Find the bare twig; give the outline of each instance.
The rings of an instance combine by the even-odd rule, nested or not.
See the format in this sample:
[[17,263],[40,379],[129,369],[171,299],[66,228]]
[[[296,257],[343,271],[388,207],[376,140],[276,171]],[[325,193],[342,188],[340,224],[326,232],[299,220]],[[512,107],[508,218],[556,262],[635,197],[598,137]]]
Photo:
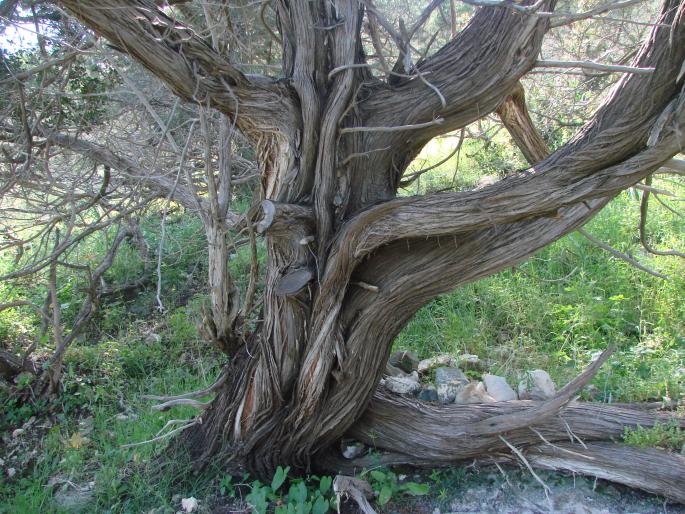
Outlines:
[[570,61],[548,60],[538,60],[535,64],[536,67],[541,68],[579,68],[607,72],[613,72],[628,73],[644,75],[648,75],[653,73],[655,69],[650,67],[643,68],[621,65],[613,65],[598,63],[590,61]]
[[371,126],[351,127],[347,127],[340,129],[340,133],[343,134],[361,132],[387,132],[406,131],[419,129],[442,124],[445,120],[442,118],[438,118],[429,122],[410,125],[390,126]]
[[662,279],[667,280],[670,278],[643,265],[630,256],[597,239],[580,227],[577,231],[594,244],[599,247],[610,253],[616,257],[649,274]]
[[546,497],[548,502],[551,501],[550,496],[551,490],[547,484],[537,475],[528,461],[520,450],[510,443],[501,435],[499,437],[524,464],[531,474],[542,486]]
[[[642,245],[646,251],[652,254],[662,256],[677,256],[685,259],[685,253],[673,249],[669,250],[658,250],[651,246],[647,239],[646,232],[646,225],[648,214],[648,206],[650,191],[648,190],[643,191],[640,207],[640,215],[639,232]],[[647,186],[651,186],[651,175],[645,179]]]
[[152,409],[156,411],[166,411],[174,407],[179,406],[188,406],[201,409],[207,409],[211,402],[201,402],[197,400],[185,398],[183,399],[179,399],[171,400],[167,402],[153,406]]
[[145,400],[162,401],[166,402],[181,399],[198,398],[209,395],[223,385],[227,379],[229,375],[224,371],[212,385],[202,390],[192,392],[174,396],[144,395],[140,397]]
[[192,421],[163,435],[154,437],[154,438],[136,443],[125,444],[120,446],[120,448],[125,449],[131,448],[159,441],[165,439],[185,430],[191,427],[202,423],[202,418],[198,417]]

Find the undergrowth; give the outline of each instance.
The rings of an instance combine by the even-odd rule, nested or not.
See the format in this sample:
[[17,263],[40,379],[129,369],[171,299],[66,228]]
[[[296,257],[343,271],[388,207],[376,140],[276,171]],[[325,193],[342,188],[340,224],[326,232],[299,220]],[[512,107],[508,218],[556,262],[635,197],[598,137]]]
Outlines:
[[[142,394],[178,394],[204,388],[216,378],[223,360],[200,340],[196,327],[204,301],[205,257],[198,223],[187,217],[170,222],[162,271],[162,286],[166,312],[162,314],[155,308],[154,287],[142,290],[135,298],[113,298],[104,303],[95,323],[67,352],[63,396],[53,404],[20,405],[7,398],[0,388],[3,473],[0,483],[0,512],[60,512],[59,495],[80,486],[90,490],[84,512],[176,512],[181,498],[193,497],[220,504],[262,501],[284,513],[333,507],[332,497],[324,477],[280,485],[256,483],[247,476],[240,486],[216,468],[196,476],[188,473],[182,462],[159,473],[151,462],[164,446],[164,441],[128,448],[121,445],[149,440],[170,420],[190,418],[196,413],[187,407],[164,413],[152,411]],[[575,232],[516,267],[443,296],[421,309],[396,340],[396,348],[412,350],[423,358],[437,353],[476,354],[486,362],[488,372],[505,376],[513,385],[527,369],[543,368],[561,386],[579,373],[602,350],[612,343],[619,348],[583,394],[588,399],[603,401],[682,400],[685,389],[685,262],[674,257],[656,258],[641,252],[636,230],[639,202],[632,193],[623,193],[586,227],[590,233],[670,277],[668,282],[645,274],[604,252]],[[0,339],[6,348],[25,348],[36,334],[38,322],[29,311],[10,309],[0,313]],[[683,249],[684,220],[662,209],[648,223],[649,238],[656,247]],[[683,432],[666,426],[625,431],[626,443],[682,451]],[[408,485],[392,472],[379,470],[368,475],[380,498],[424,491],[424,484]],[[140,276],[142,265],[135,251],[123,251],[106,279],[119,284]],[[44,297],[44,283],[20,282],[12,287],[0,283],[0,303],[28,297],[39,304]],[[463,155],[457,187],[471,187],[479,178],[474,168],[497,169],[498,163],[471,162]],[[78,284],[64,276],[60,296],[66,319],[78,308]],[[427,175],[412,193],[438,188],[452,182],[454,168],[445,168],[441,176]],[[458,469],[431,479],[439,496],[458,486],[462,478]],[[230,265],[242,286],[250,263],[246,247],[233,256]],[[158,230],[152,220],[142,221],[154,249]],[[102,252],[102,244],[94,239],[83,252]],[[0,271],[7,270],[12,256],[0,256]]]

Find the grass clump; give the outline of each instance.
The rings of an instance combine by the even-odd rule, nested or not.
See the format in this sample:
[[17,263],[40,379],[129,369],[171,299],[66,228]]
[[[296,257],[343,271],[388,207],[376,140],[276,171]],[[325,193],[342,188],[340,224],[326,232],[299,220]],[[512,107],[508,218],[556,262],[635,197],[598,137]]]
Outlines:
[[675,422],[661,424],[657,423],[652,427],[643,427],[639,426],[635,428],[626,427],[624,432],[623,439],[626,444],[633,446],[644,448],[657,448],[685,454],[685,430],[681,429]]

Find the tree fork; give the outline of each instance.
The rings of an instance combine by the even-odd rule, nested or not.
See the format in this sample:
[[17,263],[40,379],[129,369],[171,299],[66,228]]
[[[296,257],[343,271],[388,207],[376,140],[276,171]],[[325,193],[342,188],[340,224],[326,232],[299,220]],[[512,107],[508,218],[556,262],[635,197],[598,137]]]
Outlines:
[[[455,410],[434,408],[395,398],[373,397],[395,337],[418,309],[439,294],[512,265],[590,220],[612,197],[661,166],[683,147],[684,111],[680,71],[685,60],[685,1],[665,0],[659,20],[635,61],[635,66],[656,68],[651,75],[624,77],[597,113],[573,140],[532,169],[483,190],[395,199],[401,176],[413,158],[431,137],[460,128],[498,109],[513,131],[525,132],[524,144],[535,139],[521,96],[507,100],[521,79],[535,64],[550,19],[506,7],[481,7],[466,28],[437,52],[406,71],[409,75],[391,83],[372,77],[365,67],[360,31],[365,9],[355,0],[276,2],[283,48],[283,80],[243,74],[214,48],[147,0],[106,2],[113,9],[101,10],[102,2],[61,0],[79,19],[143,64],[181,98],[211,106],[230,117],[254,145],[262,173],[263,217],[256,226],[265,236],[267,256],[261,321],[230,363],[230,377],[217,391],[216,398],[184,439],[199,464],[214,459],[241,463],[264,478],[280,464],[303,471],[347,432],[365,438],[364,423],[378,423],[378,412],[387,412],[392,419],[382,421],[385,429],[413,414],[426,421],[424,448],[438,447],[442,436],[481,455],[477,434],[468,438],[436,429],[436,416],[458,416]],[[540,443],[539,435],[521,425],[505,435],[514,445]],[[488,415],[530,411],[531,403],[480,407]],[[551,443],[563,429],[556,418],[548,418],[539,433]],[[598,439],[616,433],[617,422],[594,429]],[[508,452],[508,445],[490,433],[482,440]],[[623,414],[612,411],[601,416],[626,421]],[[555,0],[538,5],[545,12],[554,10]],[[653,98],[648,104],[631,102],[648,94]],[[355,287],[355,283],[372,284],[374,289]],[[566,417],[576,408],[572,403],[563,412]],[[400,444],[389,437],[388,450]],[[537,160],[541,150],[527,156]]]

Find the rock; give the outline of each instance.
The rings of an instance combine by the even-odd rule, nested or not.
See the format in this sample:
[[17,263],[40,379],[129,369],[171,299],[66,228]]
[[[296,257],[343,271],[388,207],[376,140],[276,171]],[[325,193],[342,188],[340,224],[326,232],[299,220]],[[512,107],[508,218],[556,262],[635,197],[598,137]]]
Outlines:
[[352,443],[347,443],[343,444],[342,455],[347,459],[354,459],[363,455],[366,451],[365,447],[362,443],[358,442],[354,442]]
[[404,377],[387,377],[385,381],[385,387],[391,391],[400,394],[413,394],[419,391],[421,387],[417,373],[413,371],[412,375]]
[[457,383],[453,384],[445,384],[437,385],[436,392],[438,396],[438,400],[442,403],[453,403],[455,399],[457,392],[463,387],[463,383]]
[[486,364],[476,355],[470,354],[463,354],[458,358],[459,368],[479,371],[483,371],[486,367]]
[[436,385],[446,384],[453,383],[459,383],[463,384],[468,383],[468,379],[461,370],[455,367],[440,367],[436,369]]
[[148,344],[154,344],[161,343],[162,339],[162,337],[158,334],[154,333],[150,333],[145,339],[145,343]]
[[556,388],[554,383],[546,371],[537,369],[539,370],[528,371],[525,378],[518,384],[518,393],[520,399],[543,400],[548,399],[554,396],[556,392]]
[[442,366],[449,366],[453,367],[457,365],[457,362],[455,358],[446,354],[444,354],[420,361],[417,367],[417,371],[421,374]]
[[405,351],[398,351],[391,354],[388,362],[395,367],[398,368],[407,373],[418,370],[419,359],[413,352]]
[[435,387],[431,386],[427,386],[421,390],[417,396],[418,400],[430,402],[437,402],[439,399],[437,391]]
[[440,367],[436,369],[436,384],[438,399],[443,403],[452,403],[454,400],[458,392],[464,385],[468,383],[468,379],[460,369],[453,367]]
[[181,501],[181,506],[184,512],[189,513],[191,513],[198,509],[198,500],[193,497],[189,497],[191,498],[183,498]]
[[386,365],[385,371],[384,372],[384,376],[389,377],[405,377],[408,375],[403,370],[395,366],[388,362]]
[[75,513],[85,511],[88,504],[92,502],[95,496],[93,491],[86,488],[81,489],[62,489],[55,494],[53,500],[56,506],[65,511]]
[[15,439],[22,435],[25,431],[24,429],[18,428],[19,429],[15,429],[12,433],[12,438],[16,438]]
[[460,404],[467,404],[490,403],[497,401],[485,391],[485,387],[482,382],[478,381],[469,383],[458,391],[455,397],[455,403]]
[[497,401],[507,401],[516,400],[517,396],[513,389],[509,385],[503,377],[489,374],[483,374],[483,380],[487,393]]
[[480,178],[476,186],[476,189],[480,189],[494,184],[499,181],[499,177],[497,175],[493,175],[489,174],[490,175],[485,175]]
[[6,472],[9,478],[12,478],[16,473],[16,469],[12,467],[11,467],[7,469]]

